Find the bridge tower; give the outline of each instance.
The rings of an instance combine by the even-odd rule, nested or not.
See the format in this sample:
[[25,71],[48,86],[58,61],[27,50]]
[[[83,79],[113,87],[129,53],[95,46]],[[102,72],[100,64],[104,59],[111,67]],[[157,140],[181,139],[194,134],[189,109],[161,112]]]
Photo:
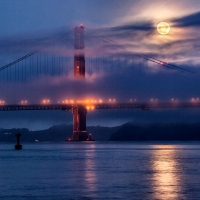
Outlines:
[[73,120],[73,131],[72,140],[75,141],[85,141],[89,138],[88,137],[86,129],[86,119],[87,109],[83,107],[79,106],[75,106],[72,108]]
[[74,30],[74,47],[75,51],[74,58],[74,77],[77,78],[85,78],[85,59],[84,50],[85,46],[84,41],[84,27],[81,25],[80,27],[76,27]]
[[[84,27],[81,25],[80,27],[76,27],[74,30],[74,47],[75,51],[74,56],[74,77],[77,78],[85,78],[85,57],[84,50],[85,46],[84,41]],[[73,131],[72,140],[75,141],[84,141],[88,139],[88,137],[86,129],[86,118],[87,110],[85,107],[81,106],[73,106],[72,110],[73,118]]]

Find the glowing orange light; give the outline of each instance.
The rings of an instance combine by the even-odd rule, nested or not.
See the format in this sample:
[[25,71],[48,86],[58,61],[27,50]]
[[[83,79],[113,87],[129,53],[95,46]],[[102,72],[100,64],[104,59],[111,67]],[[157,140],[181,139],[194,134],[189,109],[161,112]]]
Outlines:
[[50,100],[48,99],[44,99],[42,102],[45,104],[46,103],[50,103]]

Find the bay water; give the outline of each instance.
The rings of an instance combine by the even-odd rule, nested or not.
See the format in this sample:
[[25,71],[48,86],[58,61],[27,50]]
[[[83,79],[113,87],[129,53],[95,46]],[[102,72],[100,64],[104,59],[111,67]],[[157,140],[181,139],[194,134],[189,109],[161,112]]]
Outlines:
[[159,199],[200,199],[200,142],[68,142],[62,143],[23,143],[23,150],[14,150],[14,144],[8,143],[0,143],[0,199],[50,199],[81,199],[85,200],[100,199]]

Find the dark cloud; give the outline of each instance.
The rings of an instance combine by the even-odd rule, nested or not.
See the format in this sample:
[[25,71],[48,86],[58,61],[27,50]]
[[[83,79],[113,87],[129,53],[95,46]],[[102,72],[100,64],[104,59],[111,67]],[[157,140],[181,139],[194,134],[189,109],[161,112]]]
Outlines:
[[112,32],[113,31],[131,31],[129,32],[134,31],[148,31],[154,29],[154,27],[152,23],[150,22],[132,22],[134,23],[118,26],[117,26],[110,28]]
[[178,19],[175,19],[173,22],[177,25],[175,26],[184,27],[200,27],[200,12],[196,12],[198,13],[194,13],[183,17]]

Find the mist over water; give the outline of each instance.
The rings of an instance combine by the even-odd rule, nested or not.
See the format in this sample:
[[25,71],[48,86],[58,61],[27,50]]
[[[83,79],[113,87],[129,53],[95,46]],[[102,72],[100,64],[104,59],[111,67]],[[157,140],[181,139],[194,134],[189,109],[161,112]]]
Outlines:
[[128,142],[124,143],[120,142],[92,142],[90,143],[83,142],[79,143],[38,143],[34,144],[28,143],[23,144],[23,151],[14,151],[14,144],[0,144],[0,198],[5,199],[200,199],[200,143],[166,143],[158,142],[140,143]]

